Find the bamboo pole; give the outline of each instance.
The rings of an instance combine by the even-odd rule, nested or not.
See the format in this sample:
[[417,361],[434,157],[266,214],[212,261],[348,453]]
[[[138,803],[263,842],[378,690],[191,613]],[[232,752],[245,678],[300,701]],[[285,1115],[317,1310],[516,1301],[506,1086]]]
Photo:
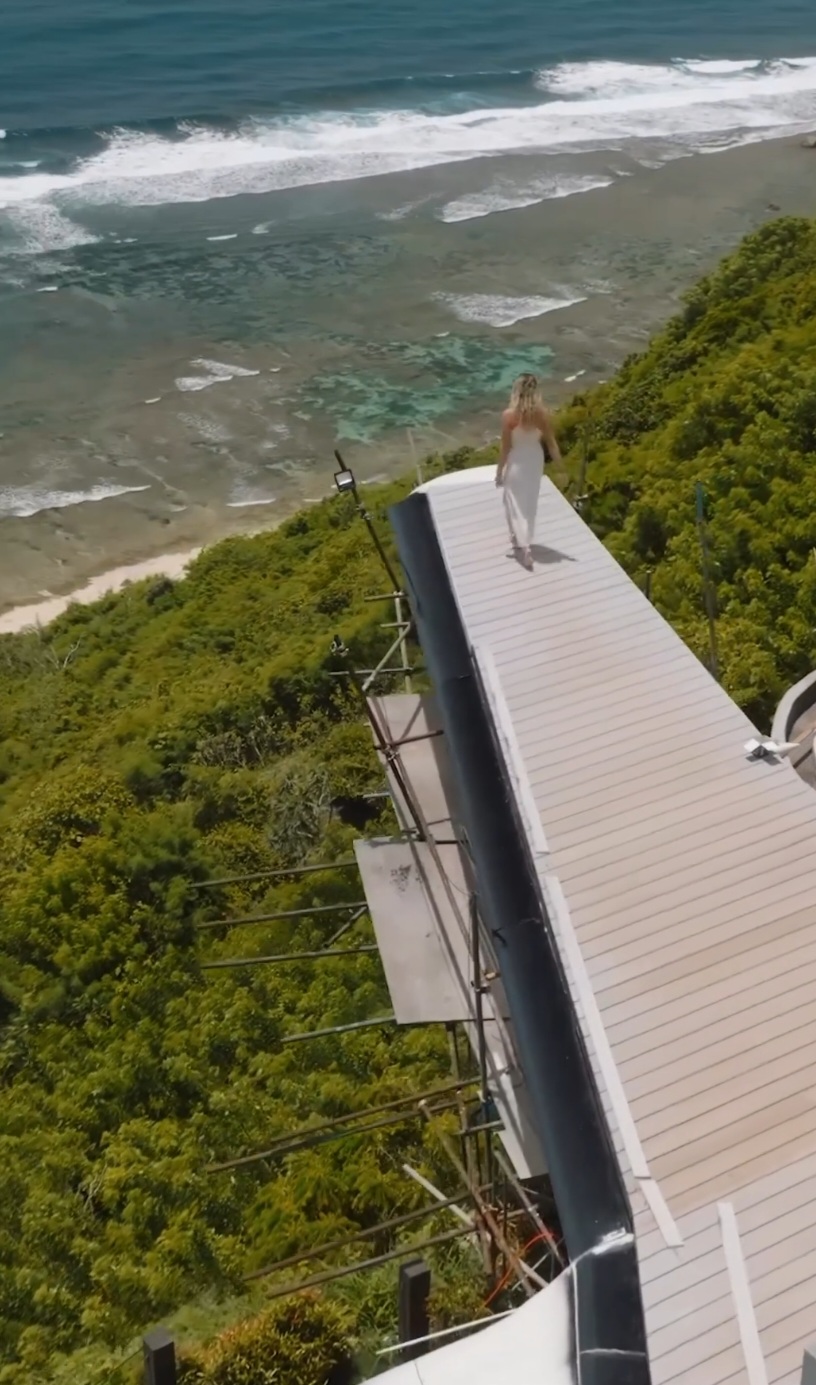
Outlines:
[[[504,1238],[492,1211],[482,1197],[478,1189],[470,1181],[466,1170],[447,1136],[442,1132],[437,1132],[438,1137],[449,1158],[471,1193],[475,1203],[496,1245],[503,1253],[519,1279],[528,1297],[532,1297],[535,1291],[530,1284],[534,1284],[539,1288],[543,1288],[546,1282],[521,1260],[519,1256]],[[433,1119],[426,1102],[419,1102],[420,1106],[428,1120]]]
[[310,1127],[305,1127],[280,1137],[271,1148],[207,1167],[206,1172],[224,1171],[275,1155],[278,1144],[289,1144],[293,1140],[322,1134],[337,1127],[395,1110],[415,1102],[435,1100],[438,1096],[446,1096],[460,1088],[466,1088],[475,1084],[475,1079],[467,1079],[420,1092],[416,1092],[373,1107],[339,1116]]

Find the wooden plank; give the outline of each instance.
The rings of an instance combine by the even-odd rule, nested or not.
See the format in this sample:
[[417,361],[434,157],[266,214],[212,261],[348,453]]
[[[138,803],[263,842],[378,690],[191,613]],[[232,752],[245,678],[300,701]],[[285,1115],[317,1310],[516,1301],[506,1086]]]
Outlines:
[[723,1252],[716,1204],[733,1198],[770,1382],[782,1382],[816,1325],[803,1316],[816,1279],[816,1090],[808,1063],[816,1041],[816,842],[816,796],[787,763],[749,762],[743,749],[752,725],[632,584],[549,481],[542,481],[540,535],[552,558],[529,573],[507,559],[503,518],[491,468],[425,487],[469,641],[488,647],[497,671],[523,768],[549,849],[548,869],[559,883],[602,1023],[602,1032],[648,1165],[684,1238],[681,1248],[669,1249],[631,1174],[608,1088],[608,1060],[600,1061],[562,938],[559,945],[613,1141],[632,1197],[654,1385],[683,1378],[707,1385],[745,1378],[745,1364]]

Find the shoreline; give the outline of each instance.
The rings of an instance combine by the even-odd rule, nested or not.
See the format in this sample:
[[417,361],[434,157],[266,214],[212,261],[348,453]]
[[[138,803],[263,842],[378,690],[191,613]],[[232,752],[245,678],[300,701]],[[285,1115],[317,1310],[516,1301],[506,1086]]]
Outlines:
[[[282,308],[298,329],[284,338],[273,314],[254,319],[241,339],[229,339],[217,303],[205,338],[192,320],[161,319],[167,342],[160,354],[121,283],[115,314],[67,286],[63,294],[40,296],[18,326],[37,327],[50,347],[30,370],[12,408],[0,399],[0,491],[22,505],[54,491],[72,501],[1,518],[0,634],[48,624],[73,603],[88,604],[142,577],[179,575],[195,554],[228,537],[264,532],[331,491],[332,449],[338,444],[361,485],[399,475],[425,455],[462,446],[483,447],[495,436],[501,374],[538,366],[534,352],[550,358],[542,373],[554,408],[609,377],[678,311],[684,293],[753,230],[780,215],[816,215],[813,138],[795,135],[641,168],[617,156],[617,182],[595,190],[444,225],[422,208],[428,196],[465,197],[501,178],[519,187],[532,176],[521,157],[448,166],[321,190],[332,237],[318,218],[313,226],[319,295],[297,283]],[[89,389],[98,360],[81,358],[75,375],[49,373],[49,364],[70,325],[78,342],[100,338],[110,354],[103,393]],[[350,274],[347,303],[355,310],[340,332],[323,306],[339,272]],[[270,236],[270,285],[311,240],[290,242],[281,230],[282,250]],[[216,388],[184,393],[177,377],[224,359]],[[385,258],[346,264],[343,238],[353,232],[366,247],[371,239]],[[486,316],[528,302],[540,312],[497,325]],[[240,286],[247,266],[237,250],[219,272]],[[400,197],[419,209],[391,222],[379,218]],[[77,504],[72,493],[113,484],[114,494]],[[609,163],[606,153],[580,163],[587,176]],[[254,234],[245,255],[260,255],[266,242]],[[548,300],[575,294],[555,312]],[[354,220],[342,210],[358,194]],[[62,386],[42,394],[44,379]],[[292,193],[278,207],[299,206]],[[372,417],[383,430],[369,437]]]
[[17,634],[29,629],[45,628],[73,604],[90,605],[108,595],[120,592],[126,585],[151,577],[166,577],[176,579],[184,575],[189,564],[203,551],[203,546],[185,551],[167,554],[111,569],[92,578],[81,587],[71,592],[16,606],[0,615],[0,634]]

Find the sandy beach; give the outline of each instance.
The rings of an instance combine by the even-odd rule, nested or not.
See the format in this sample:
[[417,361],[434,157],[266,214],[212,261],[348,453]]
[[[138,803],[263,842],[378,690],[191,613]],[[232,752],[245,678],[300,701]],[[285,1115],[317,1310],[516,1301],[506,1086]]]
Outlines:
[[[648,150],[593,153],[558,160],[516,155],[223,202],[218,215],[234,229],[226,243],[201,247],[200,207],[174,208],[172,255],[135,245],[84,245],[53,263],[38,261],[39,285],[4,298],[0,345],[15,343],[4,364],[0,422],[0,633],[52,619],[72,599],[87,601],[140,576],[180,572],[192,553],[226,536],[270,526],[331,489],[335,444],[363,482],[398,474],[429,453],[492,439],[509,381],[524,368],[539,370],[553,404],[609,375],[676,310],[685,290],[755,227],[780,214],[816,214],[816,153],[800,135],[720,152],[649,160]],[[581,181],[576,195],[539,196],[544,177]],[[538,188],[537,199],[500,195],[511,205],[492,211],[498,188]],[[160,211],[150,213],[153,238],[158,235]]]
[[36,626],[45,627],[73,604],[89,605],[110,593],[120,591],[125,585],[151,577],[179,578],[202,549],[192,549],[185,552],[160,556],[110,570],[95,577],[84,586],[65,595],[52,597],[13,608],[0,615],[0,634],[13,634]]

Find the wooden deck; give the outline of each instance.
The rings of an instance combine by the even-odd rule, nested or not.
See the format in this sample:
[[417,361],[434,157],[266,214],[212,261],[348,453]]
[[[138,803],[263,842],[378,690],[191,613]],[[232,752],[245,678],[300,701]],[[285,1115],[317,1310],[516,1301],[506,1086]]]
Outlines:
[[527,572],[512,558],[492,467],[429,482],[426,491],[466,632],[486,687],[633,1209],[653,1382],[799,1384],[804,1350],[816,1337],[816,795],[786,762],[748,761],[743,746],[756,730],[637,589],[550,482],[543,479],[534,572]]

